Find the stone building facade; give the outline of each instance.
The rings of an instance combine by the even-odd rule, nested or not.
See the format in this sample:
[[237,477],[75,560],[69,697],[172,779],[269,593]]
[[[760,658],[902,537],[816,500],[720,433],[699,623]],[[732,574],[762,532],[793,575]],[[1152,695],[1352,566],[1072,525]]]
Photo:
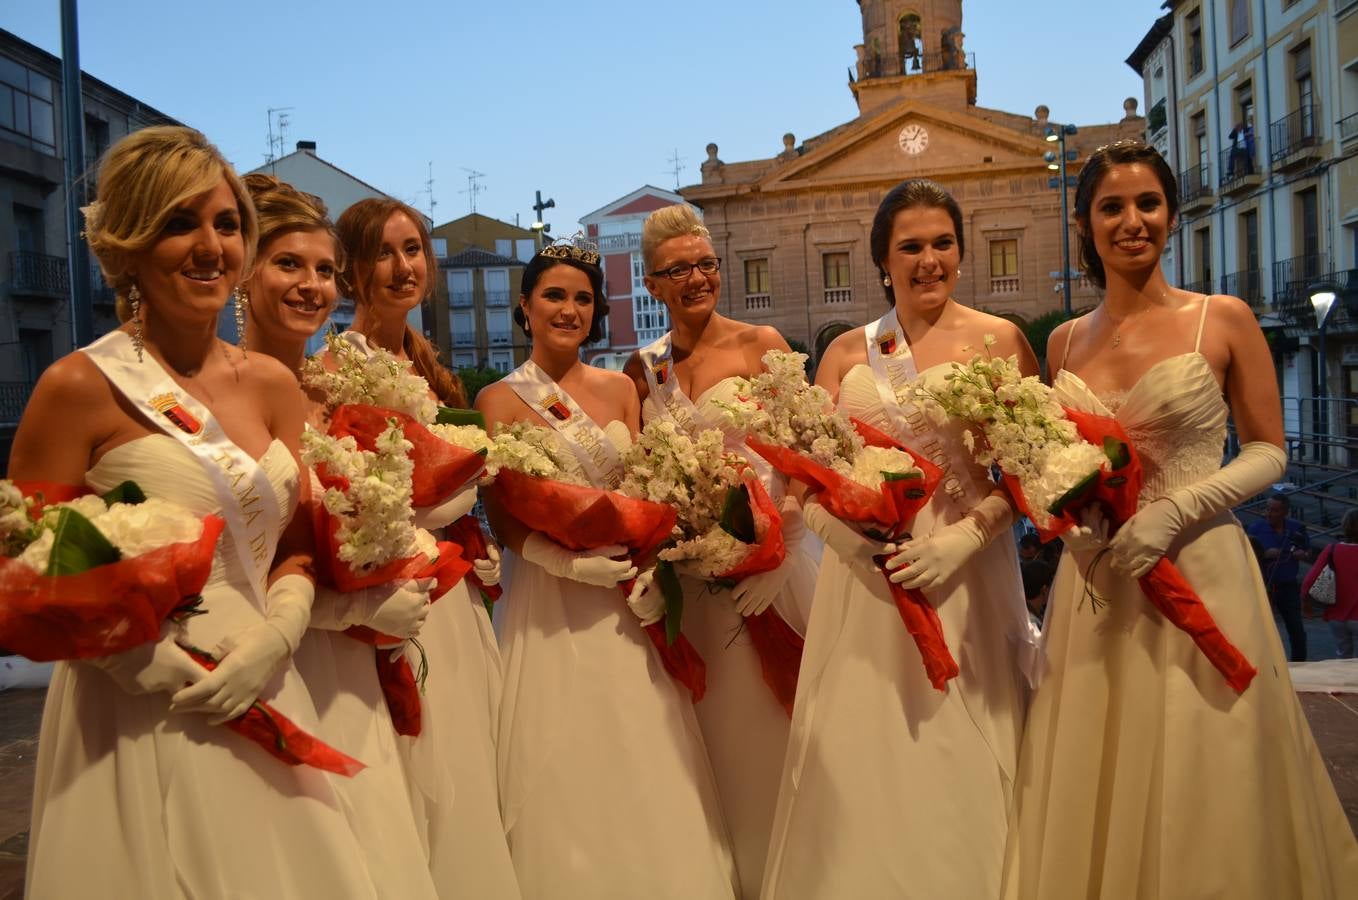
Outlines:
[[[1044,139],[1052,123],[1045,105],[1028,116],[976,106],[977,61],[963,49],[961,0],[860,0],[864,37],[849,84],[860,110],[857,118],[800,143],[787,133],[782,151],[770,158],[730,163],[720,160],[716,143],[708,145],[700,183],[681,189],[682,197],[701,208],[723,264],[723,314],[774,328],[818,352],[837,334],[880,315],[886,299],[869,248],[870,222],[883,195],[904,179],[921,176],[938,180],[958,198],[964,212],[966,253],[957,301],[1024,322],[1061,306],[1061,191],[1052,187],[1045,154],[1057,146]],[[1077,155],[1067,169],[1073,176],[1093,148],[1122,138],[1143,137],[1146,125],[1130,98],[1118,123],[1078,126],[1065,145]],[[1093,286],[1078,278],[1073,282],[1072,305],[1077,311],[1098,301]]]

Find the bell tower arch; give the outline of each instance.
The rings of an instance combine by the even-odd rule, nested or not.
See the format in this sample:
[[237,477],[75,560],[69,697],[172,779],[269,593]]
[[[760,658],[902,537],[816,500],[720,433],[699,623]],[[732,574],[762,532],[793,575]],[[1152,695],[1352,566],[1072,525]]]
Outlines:
[[863,43],[856,47],[858,58],[857,73],[851,72],[851,85],[863,113],[905,93],[909,86],[900,80],[919,76],[957,78],[968,83],[964,104],[975,103],[975,70],[963,47],[962,0],[858,0],[862,17]]

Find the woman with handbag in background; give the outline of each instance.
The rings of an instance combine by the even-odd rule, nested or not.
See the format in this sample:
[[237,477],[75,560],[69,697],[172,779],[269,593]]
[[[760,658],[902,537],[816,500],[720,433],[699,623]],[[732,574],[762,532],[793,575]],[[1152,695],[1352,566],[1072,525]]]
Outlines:
[[1338,646],[1338,658],[1348,659],[1354,657],[1355,642],[1358,637],[1358,509],[1351,509],[1342,517],[1342,539],[1329,545],[1323,550],[1303,582],[1301,594],[1326,607],[1324,615]]

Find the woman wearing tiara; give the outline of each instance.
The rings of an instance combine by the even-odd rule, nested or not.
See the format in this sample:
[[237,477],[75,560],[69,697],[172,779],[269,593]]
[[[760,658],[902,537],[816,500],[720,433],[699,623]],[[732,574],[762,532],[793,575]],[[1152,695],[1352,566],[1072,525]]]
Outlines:
[[[258,695],[313,734],[318,726],[309,695],[289,660],[306,627],[312,598],[305,516],[293,517],[299,494],[297,446],[303,423],[303,400],[291,375],[272,358],[245,353],[216,339],[217,314],[250,266],[257,227],[247,189],[203,135],[183,127],[155,127],[129,135],[111,148],[100,165],[98,200],[87,211],[87,234],[105,277],[117,292],[122,327],[44,372],[15,437],[9,475],[18,479],[86,485],[100,492],[132,479],[150,496],[166,496],[200,514],[219,513],[226,521],[198,615],[140,648],[90,663],[58,663],[48,694],[39,744],[26,892],[32,898],[115,896],[155,898],[312,896],[374,898],[378,894],[330,777],[306,766],[291,767],[218,723],[242,713]],[[169,393],[202,426],[191,434],[156,410],[148,398]],[[181,649],[189,645],[216,652],[222,662],[210,675]]]
[[[954,362],[968,360],[991,334],[996,355],[1016,355],[1025,374],[1036,374],[1036,360],[1014,324],[961,305],[951,298],[965,249],[962,213],[955,200],[932,180],[912,179],[889,191],[877,210],[870,234],[870,249],[892,308],[877,321],[846,333],[827,347],[815,380],[837,397],[838,407],[931,458],[946,475],[911,527],[915,538],[893,547],[873,541],[828,514],[813,498],[805,507],[806,525],[826,541],[803,662],[764,889],[768,899],[845,897],[985,898],[998,893],[1024,707],[1022,667],[1033,640],[1019,577],[1010,503],[965,446],[961,427],[920,414],[912,399],[915,386],[939,386]],[[893,582],[922,590],[941,620],[945,639],[961,671],[940,690],[930,685],[917,647],[904,626],[874,558],[888,553]]]
[[[499,811],[495,745],[501,696],[500,658],[490,620],[481,602],[464,579],[430,607],[418,635],[430,665],[422,701],[422,734],[398,738],[410,783],[413,804],[438,893],[450,897],[470,896],[495,900],[519,897]],[[440,364],[433,346],[406,323],[408,313],[431,295],[436,270],[431,238],[418,212],[392,199],[365,199],[346,209],[336,224],[346,259],[339,281],[341,289],[355,299],[355,322],[342,337],[359,349],[381,348],[413,363],[412,370],[424,378],[440,404],[456,408],[467,405],[460,380]],[[446,524],[474,508],[477,487],[472,482],[436,510]],[[488,564],[498,581],[498,561],[481,561],[477,566],[485,576]]]
[[[1075,199],[1082,267],[1106,295],[1094,312],[1059,327],[1048,340],[1054,391],[1065,406],[1117,417],[1139,452],[1145,475],[1137,511],[1105,545],[1106,526],[1096,521],[1069,532],[1043,624],[1050,667],[1033,700],[1025,737],[1002,896],[1048,900],[1099,897],[1351,898],[1358,882],[1358,848],[1293,690],[1258,568],[1231,507],[1267,489],[1285,473],[1279,396],[1267,344],[1250,307],[1235,297],[1199,295],[1169,286],[1160,267],[1161,255],[1176,218],[1178,193],[1173,173],[1155,149],[1129,140],[1092,153],[1081,173]],[[1185,633],[1172,625],[1146,600],[1136,580],[1164,556],[1174,562],[1226,636],[1259,672],[1238,695]],[[1233,416],[1242,445],[1236,460],[1221,466],[1228,414]]]
[[[783,530],[788,552],[785,562],[774,571],[749,577],[733,588],[708,590],[701,581],[683,578],[686,599],[683,629],[707,664],[708,692],[695,708],[717,779],[724,816],[731,833],[742,897],[758,897],[778,791],[780,766],[787,747],[789,716],[765,682],[758,656],[743,624],[744,618],[771,608],[800,634],[805,634],[817,563],[801,549],[802,519],[799,503],[785,493],[785,482],[756,454],[746,448],[740,454],[751,461],[783,513]],[[646,288],[667,306],[673,330],[629,358],[626,369],[642,399],[642,419],[671,418],[688,428],[720,427],[716,410],[743,378],[760,372],[765,351],[790,349],[774,328],[742,324],[717,313],[722,283],[720,264],[707,231],[689,205],[672,205],[650,214],[643,225],[642,244]]]
[[[318,711],[321,738],[364,762],[367,768],[338,785],[370,869],[386,896],[433,899],[436,895],[409,798],[396,735],[378,679],[373,647],[339,632],[352,625],[365,625],[390,636],[416,636],[430,609],[424,584],[402,581],[347,594],[320,587],[308,629],[294,657]],[[249,352],[273,356],[299,378],[308,340],[325,324],[337,300],[337,259],[343,258],[337,234],[322,201],[268,175],[252,174],[243,178],[257,212],[259,234],[255,265],[246,286],[245,345]],[[322,428],[323,405],[310,401],[309,420]],[[324,490],[313,477],[313,495]]]
[[[519,523],[491,499],[486,506],[498,537],[517,557],[503,604],[505,687],[499,748],[502,807],[513,860],[526,898],[733,898],[734,872],[712,774],[687,691],[670,677],[619,586],[637,575],[635,566],[610,558],[610,548],[574,553]],[[525,269],[516,320],[533,342],[529,361],[479,394],[477,404],[490,426],[519,422],[554,427],[567,457],[602,488],[620,476],[620,453],[629,446],[638,426],[639,404],[631,382],[624,376],[582,364],[580,346],[599,337],[607,310],[597,251],[559,243],[540,252]],[[571,412],[565,421],[540,415],[535,407],[550,394],[559,397]],[[604,449],[602,467],[581,448],[581,441]]]

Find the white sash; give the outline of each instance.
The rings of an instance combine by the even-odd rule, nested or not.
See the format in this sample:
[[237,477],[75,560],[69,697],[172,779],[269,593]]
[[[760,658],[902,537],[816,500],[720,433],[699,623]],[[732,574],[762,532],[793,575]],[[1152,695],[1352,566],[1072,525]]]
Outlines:
[[989,492],[991,485],[987,483],[984,488],[964,470],[960,475],[955,460],[971,461],[971,453],[959,442],[950,440],[932,427],[926,415],[913,400],[911,394],[919,375],[906,337],[893,309],[865,328],[868,360],[882,405],[898,436],[907,440],[912,450],[925,456],[944,471],[941,488],[957,504],[963,514],[982,500]]
[[276,548],[282,518],[273,489],[262,467],[226,436],[209,410],[171,378],[154,357],[147,353],[141,362],[136,361],[130,336],[117,329],[81,350],[102,370],[103,374],[146,418],[188,448],[204,466],[213,485],[230,538],[229,543],[249,579],[258,609],[265,609],[266,582]]
[[638,350],[651,396],[662,411],[692,436],[704,428],[714,428],[723,432],[725,449],[740,456],[747,461],[775,501],[780,500],[784,492],[784,480],[775,476],[775,471],[770,463],[744,443],[744,435],[730,431],[719,418],[706,416],[682,390],[673,364],[672,332],[668,332],[653,343]]
[[503,379],[533,410],[537,412],[555,429],[576,456],[590,482],[595,486],[616,489],[624,477],[622,457],[601,427],[591,419],[566,391],[532,361],[528,360]]

